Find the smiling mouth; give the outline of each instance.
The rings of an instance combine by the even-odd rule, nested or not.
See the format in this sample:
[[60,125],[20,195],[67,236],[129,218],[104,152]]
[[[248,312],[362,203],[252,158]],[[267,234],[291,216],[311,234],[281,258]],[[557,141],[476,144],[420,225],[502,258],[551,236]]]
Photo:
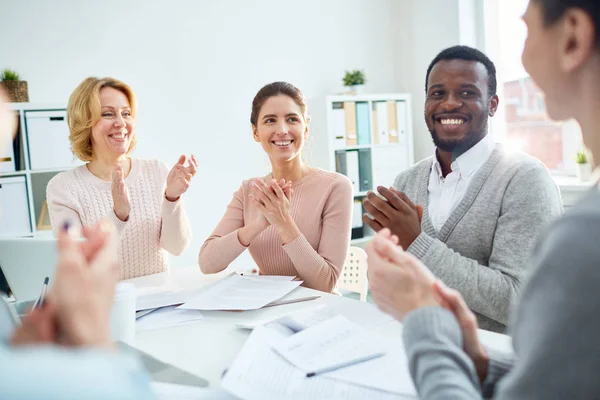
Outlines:
[[436,118],[436,121],[446,126],[458,126],[464,124],[467,120],[463,118],[458,117],[460,118]]
[[293,144],[293,140],[289,140],[285,141],[272,141],[273,144],[278,147],[286,147],[290,145],[291,145],[292,142]]
[[113,134],[109,135],[109,137],[116,141],[124,141],[128,136],[129,138],[129,134],[126,134],[121,133],[117,134]]

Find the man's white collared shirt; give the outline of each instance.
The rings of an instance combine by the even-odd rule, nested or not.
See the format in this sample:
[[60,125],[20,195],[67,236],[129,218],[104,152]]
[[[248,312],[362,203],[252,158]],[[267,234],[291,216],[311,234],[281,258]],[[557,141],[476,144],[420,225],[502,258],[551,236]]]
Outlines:
[[487,135],[475,145],[456,159],[451,165],[452,172],[444,178],[442,172],[441,166],[437,158],[436,150],[434,153],[433,162],[430,175],[428,187],[429,204],[428,208],[430,219],[437,232],[438,232],[463,198],[476,173],[489,158],[495,149],[496,144],[490,135]]

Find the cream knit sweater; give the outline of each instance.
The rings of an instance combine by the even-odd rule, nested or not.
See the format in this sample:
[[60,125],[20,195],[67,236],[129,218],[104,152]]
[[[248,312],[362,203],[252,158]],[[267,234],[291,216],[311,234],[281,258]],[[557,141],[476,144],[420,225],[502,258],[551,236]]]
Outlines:
[[125,180],[130,196],[131,208],[129,219],[125,222],[118,219],[114,213],[111,189],[111,182],[103,181],[92,174],[85,165],[59,174],[52,178],[47,187],[47,201],[51,224],[55,236],[67,220],[76,229],[96,224],[99,220],[104,218],[113,222],[120,236],[119,258],[121,269],[121,280],[166,271],[168,267],[167,251],[174,255],[180,255],[187,247],[191,239],[191,228],[181,200],[169,203],[164,196],[169,169],[165,163],[155,160],[132,159],[131,171]]

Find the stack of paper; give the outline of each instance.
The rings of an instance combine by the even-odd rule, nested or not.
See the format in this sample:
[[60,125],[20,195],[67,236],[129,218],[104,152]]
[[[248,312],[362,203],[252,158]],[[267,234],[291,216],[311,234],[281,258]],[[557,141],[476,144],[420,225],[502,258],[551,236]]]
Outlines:
[[213,286],[187,301],[187,302],[179,307],[183,309],[210,310],[249,310],[258,309],[272,302],[281,298],[300,285],[303,281],[289,281],[293,277],[285,277],[277,278],[257,276],[249,276],[231,275],[218,282]]
[[[295,399],[358,399],[389,400],[401,398],[415,398],[410,395],[402,397],[397,394],[327,378],[323,376],[316,376],[308,379],[305,372],[291,364],[273,350],[272,346],[276,346],[286,339],[286,334],[261,326],[256,328],[251,335],[223,379],[221,385],[224,389],[238,397],[251,400],[256,399],[266,400]],[[396,380],[410,379],[409,376],[397,375]]]
[[136,288],[136,311],[142,310],[153,309],[167,306],[183,304],[184,303],[196,294],[196,290],[186,290],[174,284],[170,284],[166,285],[141,288]]
[[291,336],[273,348],[291,363],[308,373],[314,373],[336,367],[363,362],[367,363],[385,354],[385,348],[378,336],[355,324],[342,316],[337,316],[333,318]]
[[264,319],[245,322],[238,322],[236,326],[243,329],[254,329],[259,326],[275,323],[281,324],[295,333],[330,319],[338,315],[325,305],[323,304],[316,306],[307,308]]
[[188,310],[178,309],[174,306],[171,306],[158,309],[136,320],[136,330],[138,332],[177,326],[200,322],[204,319],[203,315],[197,310]]

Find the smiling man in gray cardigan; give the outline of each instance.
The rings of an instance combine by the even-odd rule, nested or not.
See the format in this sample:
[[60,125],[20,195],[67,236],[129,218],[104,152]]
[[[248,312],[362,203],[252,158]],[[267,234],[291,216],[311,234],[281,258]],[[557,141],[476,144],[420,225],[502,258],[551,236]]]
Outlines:
[[376,231],[386,227],[399,238],[402,247],[417,257],[446,285],[460,292],[477,317],[481,328],[501,332],[505,330],[512,301],[520,289],[522,274],[536,238],[550,221],[562,213],[562,204],[558,188],[541,162],[523,153],[509,153],[488,135],[488,118],[495,114],[499,101],[496,92],[495,66],[490,59],[478,50],[463,46],[455,46],[441,52],[430,64],[426,78],[425,119],[436,147],[435,154],[401,173],[394,182],[394,188],[379,187],[378,192],[385,200],[371,192],[363,201],[366,212],[362,220]]

